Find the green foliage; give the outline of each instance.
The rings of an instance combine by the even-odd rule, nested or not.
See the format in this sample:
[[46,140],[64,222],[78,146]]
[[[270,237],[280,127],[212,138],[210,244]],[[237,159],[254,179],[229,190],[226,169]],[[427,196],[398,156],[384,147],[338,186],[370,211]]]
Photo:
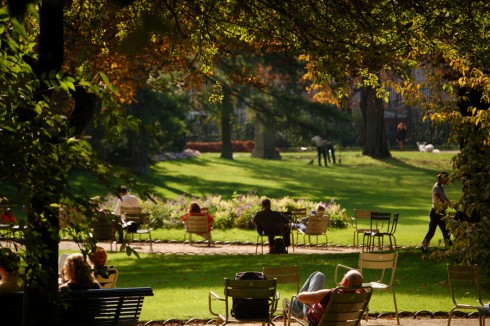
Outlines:
[[[202,207],[208,208],[209,214],[213,216],[214,220],[213,227],[216,229],[227,229],[232,228],[253,229],[253,225],[250,222],[251,218],[261,209],[260,202],[267,197],[257,195],[253,193],[242,195],[235,192],[230,200],[225,199],[218,195],[211,195],[200,198],[196,198],[182,195],[175,200],[165,200],[159,199],[147,200],[141,203],[143,210],[150,213],[150,219],[153,227],[176,228],[183,228],[181,218],[187,210],[189,203],[196,201]],[[271,198],[271,203],[273,210],[284,212],[296,208],[307,208],[307,211],[313,210],[317,204],[309,200],[301,199],[295,199],[288,197],[281,198]],[[326,206],[326,215],[331,216],[331,227],[344,228],[347,226],[347,211],[332,199]],[[102,205],[103,209],[112,209],[118,199],[111,195],[107,195]]]
[[13,252],[11,249],[7,248],[0,248],[0,267],[4,268],[6,271],[15,273],[18,272],[20,265],[20,257],[18,253],[17,252]]
[[449,229],[455,238],[452,248],[444,254],[446,258],[456,263],[479,264],[486,273],[490,276],[490,182],[490,170],[488,165],[490,161],[490,150],[486,138],[490,131],[490,124],[488,119],[490,112],[487,110],[478,115],[475,114],[468,118],[464,119],[462,124],[458,128],[459,134],[464,135],[464,146],[460,153],[454,157],[454,164],[457,169],[453,177],[461,180],[463,194],[455,206],[466,215],[474,220],[480,220],[476,223],[459,222],[452,219],[449,223]]

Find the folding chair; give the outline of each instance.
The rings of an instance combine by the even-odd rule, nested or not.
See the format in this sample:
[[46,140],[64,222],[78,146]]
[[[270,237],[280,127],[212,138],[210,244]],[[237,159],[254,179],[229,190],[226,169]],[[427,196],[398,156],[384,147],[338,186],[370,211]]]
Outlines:
[[[330,222],[330,217],[325,215],[324,216],[322,212],[317,214],[309,217],[307,222],[305,232],[301,231],[301,229],[297,229],[297,238],[300,233],[303,235],[303,242],[306,246],[306,236],[308,236],[308,242],[311,246],[311,236],[316,236],[316,245],[318,245],[318,237],[325,234],[325,244],[328,244],[327,232]],[[299,241],[296,242],[299,243]]]
[[95,278],[99,283],[101,286],[101,288],[115,288],[118,277],[118,270],[113,267],[108,267],[107,270],[95,270],[94,273]]
[[[277,307],[276,293],[277,279],[267,280],[233,280],[225,278],[224,291],[224,297],[219,296],[213,292],[209,292],[208,299],[209,312],[216,317],[216,325],[225,326],[223,325],[234,323],[259,323],[271,325],[274,325],[273,319],[273,315]],[[250,318],[239,318],[232,316],[231,312],[233,299],[263,299],[267,301],[267,316],[254,317]],[[214,311],[212,305],[214,301],[224,302],[225,310],[223,314]]]
[[371,231],[371,228],[367,228],[367,225],[370,225],[371,212],[377,212],[377,210],[366,210],[354,209],[354,215],[351,219],[351,224],[354,229],[354,233],[353,244],[355,246],[359,246],[359,234],[364,234],[365,231]]
[[139,240],[141,243],[141,234],[148,234],[149,240],[149,244],[150,252],[153,252],[152,245],[152,239],[151,234],[152,228],[149,227],[149,213],[143,213],[140,207],[121,207],[121,215],[123,215],[126,223],[133,222],[137,223],[137,229],[134,231],[130,230],[126,230],[126,236],[130,236],[130,240],[134,242],[134,234],[137,234],[139,236]]
[[91,224],[93,238],[98,242],[108,242],[110,245],[111,252],[114,243],[117,252],[117,247],[116,230],[117,232],[116,222],[112,218],[113,215],[111,215],[110,212],[106,214],[101,214],[95,217]]
[[488,305],[484,305],[481,298],[480,287],[480,269],[478,265],[469,265],[457,266],[447,265],[449,285],[454,306],[449,313],[448,322],[448,326],[450,325],[453,312],[459,309],[472,309],[478,311],[479,319],[479,325],[485,325],[485,317],[490,315],[490,309]]
[[192,213],[186,215],[184,223],[185,223],[184,243],[187,235],[188,236],[189,242],[192,246],[192,234],[195,234],[206,237],[209,247],[212,242],[211,233],[209,229],[208,215],[205,213]]
[[[360,322],[363,316],[367,311],[368,305],[371,298],[373,289],[369,286],[364,286],[362,287],[336,287],[333,291],[318,326],[331,326],[329,325],[343,326],[360,325]],[[309,321],[299,318],[293,317],[291,309],[286,313],[284,317],[287,321],[287,325],[290,326],[292,320],[304,326],[309,326]],[[296,298],[294,296],[291,300],[291,302]]]
[[[263,267],[262,274],[268,279],[276,279],[278,284],[288,284],[295,285],[295,292],[296,296],[299,292],[300,286],[300,267],[297,265],[290,266],[285,266]],[[280,297],[280,293],[281,292],[277,291],[277,300],[279,303]],[[283,309],[278,307],[276,310],[281,311]],[[280,316],[275,316],[274,320],[278,318]],[[282,311],[280,315],[282,316]]]
[[[400,324],[395,292],[393,288],[393,285],[396,268],[398,253],[373,253],[361,252],[359,258],[359,268],[357,268],[364,277],[364,281],[363,286],[371,286],[375,290],[389,291],[392,292],[397,321],[397,325]],[[337,285],[341,280],[342,275],[339,274],[339,269],[343,269],[350,270],[355,268],[339,264],[336,266],[334,279]],[[391,273],[384,273],[388,270],[391,270]]]
[[[374,251],[375,241],[377,238],[378,242],[378,247],[382,250],[384,246],[383,240],[385,235],[391,230],[391,213],[377,212],[371,212],[370,223],[370,231],[365,231],[363,237],[363,244],[362,251]],[[382,228],[386,225],[386,232],[382,232]]]

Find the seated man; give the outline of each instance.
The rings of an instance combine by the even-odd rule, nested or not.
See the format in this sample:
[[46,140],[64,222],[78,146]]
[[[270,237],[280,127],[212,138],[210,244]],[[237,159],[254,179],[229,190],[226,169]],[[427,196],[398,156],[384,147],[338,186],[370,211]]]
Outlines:
[[284,240],[284,246],[286,247],[290,246],[290,232],[289,219],[278,211],[271,211],[271,203],[269,199],[264,199],[261,204],[262,208],[262,211],[260,211],[252,218],[251,223],[256,226],[259,233],[263,233],[268,235],[269,245],[269,253],[273,253],[274,239],[275,236],[282,236]]
[[125,226],[125,222],[121,215],[121,207],[140,207],[139,201],[137,197],[128,193],[128,189],[124,186],[120,186],[118,189],[118,196],[119,198],[114,209],[113,214],[121,218],[121,220],[118,224],[118,234],[119,242],[123,242],[123,227]]
[[[311,326],[312,325],[318,325],[327,306],[334,289],[325,289],[325,277],[323,273],[319,272],[313,272],[309,277],[301,289],[296,299],[291,304],[286,297],[283,301],[283,306],[286,312],[291,307],[293,316],[299,318],[306,316]],[[339,286],[350,287],[361,287],[363,282],[363,276],[358,270],[350,270],[344,276]],[[317,313],[305,304],[307,304],[317,311],[321,311],[323,313]]]

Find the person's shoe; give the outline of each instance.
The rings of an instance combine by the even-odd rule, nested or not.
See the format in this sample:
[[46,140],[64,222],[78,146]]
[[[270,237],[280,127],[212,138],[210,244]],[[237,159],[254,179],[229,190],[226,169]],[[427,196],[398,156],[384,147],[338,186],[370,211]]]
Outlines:
[[286,298],[285,297],[282,303],[282,307],[283,311],[286,316],[289,314],[290,300]]

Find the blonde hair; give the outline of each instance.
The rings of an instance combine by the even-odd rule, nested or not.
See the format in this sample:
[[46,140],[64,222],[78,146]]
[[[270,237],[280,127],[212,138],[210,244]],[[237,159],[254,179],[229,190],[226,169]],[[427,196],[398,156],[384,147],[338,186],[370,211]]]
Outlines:
[[88,263],[84,258],[82,254],[73,254],[68,256],[63,267],[62,274],[63,272],[63,278],[67,281],[78,284],[82,286],[91,287],[95,282],[93,272],[91,267]]

